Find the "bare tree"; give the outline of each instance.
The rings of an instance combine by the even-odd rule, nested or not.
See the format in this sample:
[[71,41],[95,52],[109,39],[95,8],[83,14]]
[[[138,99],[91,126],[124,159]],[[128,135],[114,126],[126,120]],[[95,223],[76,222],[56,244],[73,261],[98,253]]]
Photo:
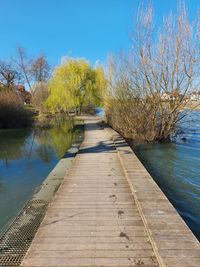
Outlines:
[[20,46],[17,47],[16,57],[12,59],[16,67],[16,68],[21,75],[25,84],[28,85],[32,98],[32,103],[36,109],[40,111],[40,112],[44,110],[42,103],[43,102],[41,101],[46,99],[47,91],[47,85],[46,83],[50,76],[50,67],[48,63],[47,58],[43,54],[38,56],[34,58],[27,56],[26,52],[24,48]]
[[25,83],[28,85],[30,91],[32,91],[32,87],[35,83],[40,82],[46,82],[48,79],[50,75],[50,66],[48,62],[46,57],[43,54],[35,57],[36,58],[28,57],[24,48],[20,46],[17,47],[16,57],[12,59],[16,66],[16,68],[23,78]]
[[35,109],[39,111],[40,114],[46,111],[46,109],[44,105],[44,103],[48,97],[49,95],[49,93],[47,83],[43,82],[36,82],[32,88],[33,95],[32,99],[32,103]]
[[30,91],[31,91],[31,83],[30,68],[32,60],[27,57],[26,53],[24,48],[20,46],[17,46],[16,56],[17,57],[12,59],[16,66],[16,67],[21,74],[21,75],[24,79],[25,83],[27,83],[28,86]]
[[10,63],[5,63],[7,62],[0,61],[0,81],[1,87],[3,87],[5,89],[14,89],[14,85],[19,81],[20,77],[19,73],[16,70]]
[[39,55],[41,56],[36,57],[33,61],[30,68],[30,73],[32,76],[34,80],[34,82],[46,82],[48,79],[50,75],[50,67],[46,58],[44,55]]
[[133,34],[132,52],[120,56],[114,64],[114,73],[112,77],[110,99],[107,111],[109,122],[127,137],[133,138],[137,138],[151,142],[169,140],[171,135],[174,131],[178,122],[186,115],[179,111],[186,105],[188,93],[196,87],[199,81],[200,68],[199,23],[199,19],[195,22],[190,23],[187,17],[187,12],[184,4],[180,4],[178,16],[169,16],[163,19],[163,24],[159,31],[155,32],[153,21],[153,9],[151,5],[146,8],[143,7],[139,9],[137,19],[136,30]]

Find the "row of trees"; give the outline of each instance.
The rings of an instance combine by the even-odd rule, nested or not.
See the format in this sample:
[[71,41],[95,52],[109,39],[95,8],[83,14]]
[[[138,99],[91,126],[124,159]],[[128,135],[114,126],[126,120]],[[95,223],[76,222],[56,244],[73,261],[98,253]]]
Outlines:
[[80,114],[83,108],[84,107],[102,105],[102,97],[106,88],[106,80],[103,69],[99,66],[93,68],[85,59],[76,59],[70,58],[55,68],[52,73],[46,57],[44,55],[40,55],[34,58],[27,57],[25,51],[22,47],[18,47],[16,56],[12,58],[9,63],[0,61],[0,90],[3,91],[15,90],[17,84],[25,84],[31,94],[31,102],[36,109],[41,112],[49,111],[54,113],[57,112],[68,112],[71,110],[75,110]]
[[[200,68],[200,21],[199,17],[194,21],[190,22],[184,4],[180,4],[177,15],[171,15],[163,19],[163,23],[158,30],[154,25],[153,9],[151,5],[139,9],[134,32],[132,38],[132,50],[115,58],[111,58],[109,65],[109,89],[107,93],[106,104],[106,111],[108,122],[116,129],[128,138],[144,140],[150,142],[169,140],[171,135],[175,130],[179,121],[186,115],[180,112],[187,103],[187,94],[199,86]],[[170,96],[166,100],[164,95]]]
[[17,52],[15,57],[11,58],[10,62],[6,62],[0,61],[0,127],[13,127],[24,126],[30,114],[27,108],[24,107],[22,99],[20,100],[19,85],[25,85],[31,97],[31,103],[34,109],[40,113],[38,114],[49,113],[68,113],[72,111],[79,115],[83,111],[93,110],[95,106],[98,106],[102,104],[102,99],[106,89],[107,84],[103,69],[99,66],[93,67],[86,60],[69,58],[59,65],[52,71],[45,56],[44,55],[40,55],[34,58],[29,58],[22,47],[18,47]]

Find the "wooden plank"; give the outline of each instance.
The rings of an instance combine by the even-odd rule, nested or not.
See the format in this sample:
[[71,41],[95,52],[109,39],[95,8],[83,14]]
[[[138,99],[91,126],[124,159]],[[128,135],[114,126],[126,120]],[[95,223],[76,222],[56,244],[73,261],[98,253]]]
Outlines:
[[145,266],[153,267],[158,266],[149,238],[139,213],[129,186],[125,178],[123,170],[114,144],[106,130],[100,130],[96,118],[92,124],[86,124],[85,140],[82,145],[80,152],[76,157],[73,165],[53,200],[39,229],[22,263],[22,266],[30,267],[37,266],[111,266]]
[[171,267],[200,267],[200,248],[199,243],[163,193],[126,143],[117,133],[110,129],[105,130],[99,129],[97,118],[91,117],[86,127],[85,139],[69,173],[62,184],[49,208],[43,221],[22,263],[24,267],[88,266],[116,266]]
[[[123,144],[123,149],[118,145],[116,140],[116,146],[125,175],[134,196],[135,202],[147,231],[154,251],[161,266],[178,267],[200,267],[200,247],[199,243],[185,223],[160,189],[139,161],[130,148],[122,138],[120,143]],[[116,132],[109,130],[114,139],[118,140],[119,136]],[[131,152],[133,156],[129,156]]]

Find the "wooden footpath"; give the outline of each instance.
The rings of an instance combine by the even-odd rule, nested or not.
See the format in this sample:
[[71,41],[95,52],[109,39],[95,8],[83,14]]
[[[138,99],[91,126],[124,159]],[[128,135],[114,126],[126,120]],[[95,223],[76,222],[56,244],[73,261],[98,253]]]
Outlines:
[[87,117],[86,122],[85,139],[79,152],[76,156],[73,164],[56,194],[36,235],[21,265],[27,267],[99,266],[109,266],[166,267],[200,267],[200,248],[199,243],[153,180],[127,144],[116,132],[108,128],[104,129],[98,124],[99,120],[95,117]]

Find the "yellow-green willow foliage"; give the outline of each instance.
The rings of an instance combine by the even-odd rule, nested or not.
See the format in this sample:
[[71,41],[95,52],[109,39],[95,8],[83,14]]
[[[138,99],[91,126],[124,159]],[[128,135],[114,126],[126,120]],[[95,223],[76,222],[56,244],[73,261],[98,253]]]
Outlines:
[[103,94],[105,90],[106,85],[106,81],[104,75],[103,69],[99,67],[97,68],[92,68],[87,61],[80,59],[70,59],[65,62],[57,67],[54,71],[53,75],[49,82],[49,96],[45,104],[51,112],[66,112],[75,109],[81,111],[83,107],[92,105],[93,106],[97,106],[101,105],[102,101]]

